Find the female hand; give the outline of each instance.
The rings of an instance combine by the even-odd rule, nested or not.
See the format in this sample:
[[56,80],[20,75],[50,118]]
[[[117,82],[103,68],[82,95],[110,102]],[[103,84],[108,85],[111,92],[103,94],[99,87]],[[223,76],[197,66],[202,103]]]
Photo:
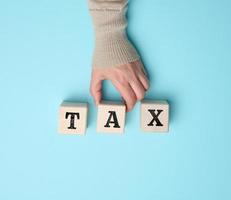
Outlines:
[[145,94],[149,87],[149,81],[146,73],[142,63],[138,59],[138,61],[133,62],[123,65],[117,67],[105,68],[93,68],[92,73],[90,90],[91,94],[93,97],[96,104],[97,106],[100,102],[102,97],[102,84],[103,80],[110,80],[115,87],[119,92],[124,100],[126,104],[127,111],[131,111],[134,106],[135,106],[136,102],[144,98]]

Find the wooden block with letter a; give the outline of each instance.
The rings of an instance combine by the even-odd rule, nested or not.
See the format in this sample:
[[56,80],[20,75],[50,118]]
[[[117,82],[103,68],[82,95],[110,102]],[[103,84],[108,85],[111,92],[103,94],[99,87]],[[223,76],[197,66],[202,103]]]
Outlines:
[[104,101],[98,105],[97,127],[97,132],[108,133],[119,133],[119,134],[124,132],[125,121],[126,107],[125,105],[119,102],[114,102]]
[[141,120],[140,118],[141,128],[142,130],[148,132],[168,132],[169,128],[169,105],[167,101],[142,100],[141,103],[140,114]]
[[59,120],[58,129],[59,133],[64,134],[73,134],[82,135],[85,133],[87,125],[87,120],[88,104],[86,103],[68,102],[64,102],[60,105],[59,112]]

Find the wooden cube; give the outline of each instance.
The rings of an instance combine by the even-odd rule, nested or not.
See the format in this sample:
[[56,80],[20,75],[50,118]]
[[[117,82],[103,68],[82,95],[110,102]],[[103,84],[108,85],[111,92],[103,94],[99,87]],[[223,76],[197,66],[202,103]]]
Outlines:
[[86,103],[68,102],[64,102],[60,105],[59,112],[59,122],[58,129],[59,133],[64,134],[75,134],[82,135],[85,133],[87,125],[87,120],[88,104]]
[[97,127],[97,132],[106,133],[122,133],[124,132],[125,120],[126,109],[125,105],[119,102],[114,102],[104,101],[98,105]]
[[167,101],[158,101],[144,100],[142,101],[141,102],[141,108],[140,112],[141,118],[140,122],[141,124],[141,128],[143,131],[150,132],[168,132],[169,128],[169,105]]

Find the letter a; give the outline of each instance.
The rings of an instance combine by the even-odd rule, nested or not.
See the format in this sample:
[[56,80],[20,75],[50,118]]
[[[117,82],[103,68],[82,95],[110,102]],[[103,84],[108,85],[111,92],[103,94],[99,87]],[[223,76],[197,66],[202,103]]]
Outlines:
[[115,125],[112,127],[116,128],[120,128],[118,121],[117,116],[115,111],[108,111],[109,115],[110,113],[107,123],[103,126],[109,128],[110,128],[110,123],[113,123]]

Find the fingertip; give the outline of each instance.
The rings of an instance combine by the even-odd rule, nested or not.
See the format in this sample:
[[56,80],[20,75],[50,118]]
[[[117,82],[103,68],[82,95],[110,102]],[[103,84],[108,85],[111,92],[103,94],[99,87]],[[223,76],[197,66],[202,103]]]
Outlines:
[[150,85],[149,79],[144,75],[139,75],[139,79],[143,86],[143,87],[145,90],[146,91],[149,89]]
[[126,112],[130,112],[132,109],[127,107],[126,108]]
[[133,106],[126,106],[126,112],[128,112],[133,111],[131,110],[135,107]]
[[137,91],[137,100],[140,101],[143,99],[144,99],[145,94],[146,90],[144,88],[139,94]]
[[128,112],[133,111],[131,110],[135,107],[137,100],[133,102],[126,102],[126,111]]
[[100,102],[98,99],[97,101],[95,101],[96,106],[98,106]]
[[101,100],[100,95],[96,97],[95,97],[94,101],[95,100],[96,107],[97,106],[98,106]]
[[150,83],[148,79],[145,86],[145,90],[147,91],[150,87]]
[[123,97],[122,96],[122,101],[126,108],[126,112],[130,112],[131,110],[131,106],[129,106],[129,105]]

